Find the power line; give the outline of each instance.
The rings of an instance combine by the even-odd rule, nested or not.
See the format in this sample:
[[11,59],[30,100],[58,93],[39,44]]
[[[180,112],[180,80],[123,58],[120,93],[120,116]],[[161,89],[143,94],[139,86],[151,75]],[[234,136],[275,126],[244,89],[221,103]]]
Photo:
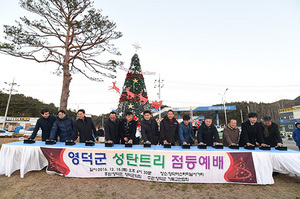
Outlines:
[[208,87],[206,86],[215,87],[237,87],[246,88],[244,87],[253,88],[277,88],[284,87],[282,88],[299,87],[300,89],[300,85],[294,85],[296,84],[290,85],[245,85],[239,84],[241,85],[233,84],[211,84],[200,82],[186,82],[176,81],[170,80],[172,81],[166,80],[166,83],[171,83],[176,84],[176,83],[181,85],[184,84],[191,86]]
[[[158,87],[159,91],[157,94],[158,94],[159,100],[160,102],[161,100],[161,88],[165,87],[164,86],[163,81],[164,83],[164,80],[160,78],[160,74],[159,77],[159,79],[154,81],[155,86],[154,87],[154,88]],[[159,120],[161,120],[161,111],[160,113],[161,108],[160,106],[158,112],[159,110]]]

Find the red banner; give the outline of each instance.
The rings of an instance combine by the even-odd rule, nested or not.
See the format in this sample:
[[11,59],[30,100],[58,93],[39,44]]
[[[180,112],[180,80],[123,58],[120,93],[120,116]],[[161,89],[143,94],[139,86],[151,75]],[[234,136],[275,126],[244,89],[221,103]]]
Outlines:
[[65,149],[59,148],[47,148],[41,147],[41,149],[43,153],[48,161],[48,166],[47,170],[55,172],[59,174],[63,174],[65,176],[69,174],[70,170],[68,166],[65,163],[63,159],[63,156]]
[[232,153],[228,152],[229,158],[230,156],[230,161],[231,163],[229,168],[225,174],[224,177],[228,182],[250,183],[257,183],[254,165],[252,155],[252,153],[248,152],[240,153],[242,152]]

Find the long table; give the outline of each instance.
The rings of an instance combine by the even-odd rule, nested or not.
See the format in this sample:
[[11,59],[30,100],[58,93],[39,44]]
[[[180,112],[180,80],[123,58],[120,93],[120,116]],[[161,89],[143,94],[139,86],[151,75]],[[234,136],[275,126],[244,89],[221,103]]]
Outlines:
[[283,151],[278,151],[273,148],[269,151],[259,150],[247,150],[241,147],[239,150],[229,149],[227,146],[222,149],[216,149],[212,147],[207,147],[207,149],[198,149],[195,145],[188,149],[183,149],[179,146],[173,146],[169,149],[159,146],[151,146],[151,148],[146,148],[142,145],[133,145],[132,148],[128,148],[123,145],[115,145],[112,147],[105,147],[104,144],[95,144],[95,146],[86,146],[82,142],[72,146],[66,146],[65,143],[58,143],[54,145],[45,145],[45,143],[37,141],[35,144],[25,144],[22,142],[15,142],[2,145],[0,153],[0,175],[5,175],[9,177],[15,170],[20,170],[20,176],[22,179],[27,172],[35,170],[41,170],[47,166],[47,173],[54,173],[69,177],[123,177],[151,181],[168,182],[191,183],[231,183],[254,184],[275,184],[271,173],[276,172],[292,175],[291,176],[300,175],[300,152],[291,150]]

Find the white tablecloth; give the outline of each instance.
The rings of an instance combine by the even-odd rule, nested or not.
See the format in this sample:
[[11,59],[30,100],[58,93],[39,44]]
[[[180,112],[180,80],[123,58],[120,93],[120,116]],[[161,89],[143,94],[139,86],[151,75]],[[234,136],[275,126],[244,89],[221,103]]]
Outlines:
[[296,176],[294,175],[300,176],[300,154],[298,151],[298,154],[290,153],[271,154],[270,155],[274,172],[280,172],[278,173],[288,174],[291,176]]
[[0,153],[0,175],[4,174],[9,177],[10,177],[13,172],[17,170],[20,170],[20,177],[23,178],[25,173],[35,170],[41,170],[48,165],[48,161],[47,160],[43,154],[39,146],[21,146],[9,145],[3,144]]
[[[40,147],[45,147],[45,144],[41,142],[37,142],[36,144],[32,145],[27,145],[21,142],[15,143],[3,144],[0,153],[0,175],[5,175],[10,177],[13,172],[20,169],[20,177],[23,178],[25,173],[35,170],[41,170],[49,164]],[[277,172],[285,174],[289,174],[291,176],[300,176],[300,152],[290,150],[286,151],[278,151],[273,149],[270,151],[260,151],[262,150],[249,151],[241,148],[235,152],[250,152],[252,153],[255,170],[258,184],[275,184],[272,176],[272,172]],[[51,146],[48,145],[47,147],[61,148],[65,148],[64,143],[58,143],[57,145]],[[104,145],[95,145],[95,148],[103,149],[108,150],[114,150],[114,148],[109,149],[104,147]],[[181,151],[180,147],[174,147],[174,154],[178,153]],[[143,146],[135,146],[132,150],[135,148],[143,149]],[[71,148],[79,148],[82,146],[79,144]],[[125,146],[116,146],[115,148],[121,149]],[[220,151],[227,152],[227,149],[222,150],[215,150]],[[153,146],[153,148],[148,150],[155,150]],[[191,148],[190,152],[194,153]]]

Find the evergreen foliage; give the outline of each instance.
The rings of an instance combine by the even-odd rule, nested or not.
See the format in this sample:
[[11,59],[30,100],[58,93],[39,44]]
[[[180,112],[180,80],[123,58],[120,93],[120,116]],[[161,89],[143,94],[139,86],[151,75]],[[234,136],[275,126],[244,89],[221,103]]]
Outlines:
[[134,112],[132,113],[139,119],[143,118],[142,117],[142,115],[145,110],[150,110],[150,105],[148,99],[146,87],[143,76],[139,59],[137,54],[134,54],[134,55],[131,60],[131,64],[124,83],[122,90],[117,111],[117,115],[120,117],[125,117],[125,113],[128,111]]
[[16,21],[16,25],[4,25],[5,42],[0,42],[0,52],[12,56],[35,61],[39,63],[53,63],[57,64],[56,74],[62,75],[63,81],[60,104],[60,109],[67,110],[67,105],[70,92],[70,85],[72,78],[72,74],[79,73],[93,81],[103,81],[102,77],[111,78],[115,78],[116,66],[123,64],[114,60],[110,60],[106,62],[96,60],[95,58],[104,52],[107,52],[116,55],[120,55],[117,48],[110,42],[123,36],[122,33],[115,30],[117,25],[109,20],[107,16],[102,15],[100,10],[93,8],[93,1],[89,0],[20,0],[20,6],[31,13],[35,14],[36,19],[30,19],[25,16],[20,18],[20,21]]
[[[58,108],[52,103],[48,104],[44,103],[37,99],[35,99],[31,97],[27,97],[22,94],[16,94],[12,95],[9,107],[7,116],[12,117],[38,117],[42,116],[40,114],[41,110],[45,108],[49,110],[51,114],[56,115]],[[9,95],[4,93],[0,91],[0,116],[4,116],[7,104],[7,102]],[[76,117],[76,111],[74,110],[69,110],[71,109],[67,110],[67,114],[71,117],[75,119]]]

